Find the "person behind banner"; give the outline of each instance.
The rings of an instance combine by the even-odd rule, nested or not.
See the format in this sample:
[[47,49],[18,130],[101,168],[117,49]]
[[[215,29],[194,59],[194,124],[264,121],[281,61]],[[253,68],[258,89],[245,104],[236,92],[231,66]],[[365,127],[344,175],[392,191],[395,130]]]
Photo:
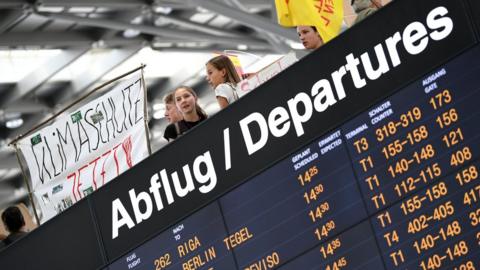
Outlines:
[[306,49],[313,50],[320,48],[324,43],[322,37],[321,39],[320,35],[315,26],[311,26],[299,25],[301,26],[297,26],[297,33],[301,42]]
[[17,206],[10,206],[3,212],[1,217],[4,224],[5,228],[10,234],[2,241],[5,246],[9,245],[21,238],[27,234],[25,221],[21,211]]
[[208,118],[208,116],[204,110],[199,106],[198,102],[198,98],[194,90],[187,86],[179,86],[174,92],[175,103],[178,109],[182,115],[183,119],[177,122],[178,126],[178,130],[175,129],[175,133],[171,134],[171,139],[174,140],[185,133],[189,130],[197,125],[204,120]]
[[361,21],[375,12],[391,1],[389,0],[352,0],[352,6],[357,14],[357,16],[354,22],[354,24],[355,24]]
[[184,119],[183,118],[175,103],[174,91],[165,96],[163,100],[165,105],[165,117],[167,120],[169,124],[167,126],[164,131],[164,138],[168,141],[170,141],[176,138],[177,134],[179,134],[179,127],[178,122]]
[[215,91],[216,98],[219,105],[222,110],[239,98],[235,88],[236,86],[241,80],[231,60],[227,56],[223,55],[219,55],[209,60],[206,65],[207,77],[208,82],[212,87]]

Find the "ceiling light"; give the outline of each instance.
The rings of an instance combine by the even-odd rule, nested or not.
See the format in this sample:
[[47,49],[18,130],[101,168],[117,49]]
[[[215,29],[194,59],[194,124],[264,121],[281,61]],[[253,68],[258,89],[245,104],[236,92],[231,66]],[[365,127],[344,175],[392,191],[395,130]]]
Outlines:
[[172,22],[164,17],[159,17],[155,19],[154,24],[156,26],[163,26],[168,25]]
[[126,38],[133,38],[139,36],[141,32],[139,30],[131,29],[127,29],[123,32],[123,36]]
[[[126,38],[132,38],[136,37],[142,33],[138,30],[136,29],[132,29],[130,28],[123,31],[123,36]],[[143,18],[142,16],[138,16],[136,17],[130,21],[130,23],[135,25],[139,25],[143,22]]]
[[68,11],[68,12],[73,13],[90,13],[94,11],[95,9],[95,7],[87,7],[80,6],[76,7],[70,7]]
[[181,42],[177,43],[178,48],[179,47],[188,48],[196,48],[198,44],[196,43],[198,42]]
[[105,45],[105,41],[100,39],[101,40],[96,41],[92,43],[92,48],[94,49],[98,49],[105,48],[106,44]]
[[173,46],[173,43],[169,42],[154,42],[153,47],[162,48],[169,48]]
[[138,16],[133,19],[131,21],[132,24],[141,24],[143,22],[143,18],[142,16]]
[[213,13],[196,13],[190,17],[190,21],[196,22],[199,23],[206,23],[210,20],[215,16]]
[[248,46],[244,44],[238,44],[237,47],[238,50],[247,50],[248,48]]
[[171,13],[172,12],[172,8],[171,7],[167,7],[158,6],[154,7],[154,12],[163,14],[167,15]]
[[18,118],[18,119],[9,120],[5,123],[6,127],[10,129],[14,129],[19,127],[23,124],[23,120],[22,118]]
[[64,9],[64,7],[62,6],[45,6],[41,5],[37,7],[37,10],[40,12],[45,12],[58,13],[63,11]]
[[217,15],[215,18],[208,23],[209,25],[219,27],[223,27],[233,21],[228,17],[221,15]]

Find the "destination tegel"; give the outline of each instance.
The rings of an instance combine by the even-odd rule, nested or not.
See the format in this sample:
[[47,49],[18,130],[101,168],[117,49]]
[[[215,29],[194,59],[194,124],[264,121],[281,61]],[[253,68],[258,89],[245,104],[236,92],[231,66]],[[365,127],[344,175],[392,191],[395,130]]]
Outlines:
[[[396,32],[374,47],[376,60],[372,61],[371,56],[367,53],[363,53],[358,57],[351,53],[345,56],[346,63],[332,72],[329,78],[323,78],[314,83],[309,91],[301,91],[291,98],[282,106],[277,106],[266,115],[258,112],[253,112],[239,121],[240,127],[248,154],[252,155],[267,145],[270,134],[277,138],[281,138],[293,129],[298,138],[304,134],[304,124],[310,120],[314,113],[322,113],[338,102],[348,97],[343,85],[343,80],[351,80],[356,89],[360,89],[366,86],[369,81],[375,81],[392,69],[402,64],[397,47],[402,46],[411,55],[418,55],[425,51],[431,43],[440,41],[448,37],[452,32],[454,25],[447,8],[440,6],[431,10],[426,17],[425,24],[419,21],[410,22],[402,31]],[[145,191],[136,191],[132,188],[128,192],[130,198],[129,203],[133,210],[133,215],[126,210],[124,203],[118,197],[112,201],[112,239],[118,238],[120,231],[124,232],[133,228],[138,224],[150,218],[154,211],[159,212],[166,207],[170,207],[175,201],[174,192],[178,199],[187,197],[189,193],[197,189],[202,193],[207,193],[215,188],[217,181],[215,165],[208,150],[194,159],[193,164],[193,174],[188,164],[183,166],[184,186],[180,185],[179,174],[175,171],[168,176],[166,168],[151,176],[149,189]],[[224,129],[226,170],[232,167],[229,146],[230,142],[229,129]],[[260,129],[260,137],[254,140],[250,132],[251,128]],[[364,74],[360,74],[359,65],[363,66]],[[372,66],[372,62],[379,64],[376,69]],[[303,108],[300,113],[299,107]]]

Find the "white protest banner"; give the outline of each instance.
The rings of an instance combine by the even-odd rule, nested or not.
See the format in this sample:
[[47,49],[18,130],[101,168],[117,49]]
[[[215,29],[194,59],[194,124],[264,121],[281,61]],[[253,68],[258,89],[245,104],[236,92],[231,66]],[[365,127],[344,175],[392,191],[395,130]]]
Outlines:
[[149,155],[144,114],[145,96],[142,74],[139,70],[132,75],[131,79],[124,81],[107,93],[93,100],[68,114],[65,113],[56,118],[52,124],[36,131],[17,142],[17,146],[25,158],[30,176],[32,192],[43,214],[42,222],[51,218],[141,161]]
[[237,85],[237,92],[240,97],[244,95],[270,79],[275,76],[288,67],[298,61],[296,57],[294,52],[291,52],[264,68],[259,71],[250,77],[241,81]]

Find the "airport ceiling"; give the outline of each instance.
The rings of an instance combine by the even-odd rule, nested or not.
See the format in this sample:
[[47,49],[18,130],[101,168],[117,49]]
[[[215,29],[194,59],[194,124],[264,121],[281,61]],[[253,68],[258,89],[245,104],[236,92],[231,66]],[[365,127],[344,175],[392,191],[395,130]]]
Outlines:
[[[147,77],[147,83],[150,115],[155,113],[153,106],[161,101],[162,96],[179,84],[187,84],[193,86],[211,113],[216,113],[215,99],[204,79],[204,62],[214,51],[241,50],[258,54],[280,54],[289,51],[297,39],[295,31],[277,26],[273,0],[73,0],[0,0],[0,51],[9,52],[20,50],[56,50],[40,68],[35,68],[17,80],[9,81],[5,76],[7,67],[0,64],[0,80],[0,97],[0,209],[9,204],[28,201],[28,195],[14,151],[8,143],[83,94],[108,77],[113,70],[135,56],[143,63],[141,51],[146,49],[156,53],[180,53],[186,56],[164,60],[166,66],[176,59],[188,66],[167,75],[152,75]],[[152,143],[156,150],[165,144],[161,133],[166,123],[164,119],[151,117]],[[74,65],[83,66],[87,69],[70,76],[60,76]],[[95,68],[87,67],[81,59],[89,56]],[[14,124],[20,119],[24,123],[19,125]],[[202,56],[192,56],[192,51]]]

